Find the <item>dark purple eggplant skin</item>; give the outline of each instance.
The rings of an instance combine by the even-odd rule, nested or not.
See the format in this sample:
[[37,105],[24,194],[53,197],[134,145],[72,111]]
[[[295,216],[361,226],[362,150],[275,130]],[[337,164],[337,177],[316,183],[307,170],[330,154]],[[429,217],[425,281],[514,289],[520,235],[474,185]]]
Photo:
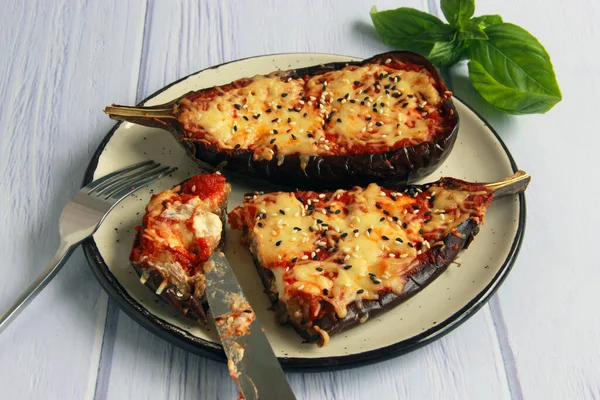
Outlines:
[[[317,326],[332,336],[363,323],[399,305],[418,293],[445,271],[456,258],[460,251],[467,248],[479,230],[479,224],[472,220],[467,220],[457,227],[458,235],[450,234],[443,239],[444,245],[435,247],[429,251],[428,261],[423,263],[411,273],[402,293],[398,294],[391,292],[381,294],[377,300],[368,300],[352,303],[348,306],[348,315],[344,318],[339,318],[334,311],[317,320],[313,321],[313,325]],[[322,336],[304,321],[295,321],[288,317],[288,312],[285,303],[279,301],[274,282],[275,278],[271,270],[262,266],[253,254],[255,265],[275,310],[277,322],[281,324],[290,323],[298,333],[306,342],[322,344]],[[323,306],[327,307],[328,303],[324,302]]]
[[[441,106],[441,114],[446,122],[445,129],[436,136],[434,140],[381,153],[350,156],[346,155],[329,155],[309,156],[305,169],[301,168],[300,156],[286,156],[280,166],[276,156],[272,160],[254,159],[252,150],[238,149],[222,149],[215,145],[199,141],[190,140],[179,122],[174,119],[123,117],[112,117],[144,125],[165,129],[171,132],[185,149],[188,155],[204,169],[220,169],[224,174],[260,182],[266,182],[282,187],[304,189],[335,189],[356,186],[365,186],[372,182],[399,185],[404,185],[430,175],[447,157],[455,144],[459,126],[459,116],[450,97],[443,99]],[[282,72],[282,77],[293,77],[311,76],[340,69],[347,65],[384,64],[387,59],[394,59],[423,66],[431,73],[437,84],[438,91],[443,94],[448,90],[437,68],[422,55],[405,51],[395,51],[377,55],[360,62],[337,62]],[[191,94],[191,92],[168,104],[148,108],[147,110],[170,107]],[[214,87],[192,93],[215,90]]]
[[[154,292],[156,296],[164,300],[173,308],[183,313],[186,317],[197,321],[203,324],[207,322],[208,303],[205,292],[199,297],[190,294],[186,294],[181,297],[177,295],[178,291],[176,285],[169,282],[160,295],[156,295],[156,291],[164,279],[164,275],[159,271],[155,269],[150,269],[150,273],[145,285]],[[219,205],[219,215],[223,227],[226,228],[227,212],[227,200]],[[215,251],[224,251],[225,245],[225,229],[223,229],[221,235],[221,239]],[[141,278],[144,268],[139,264],[131,262],[131,264]],[[134,247],[138,246],[140,238],[141,230],[136,235],[133,246]],[[186,181],[184,181],[175,186],[183,185]]]

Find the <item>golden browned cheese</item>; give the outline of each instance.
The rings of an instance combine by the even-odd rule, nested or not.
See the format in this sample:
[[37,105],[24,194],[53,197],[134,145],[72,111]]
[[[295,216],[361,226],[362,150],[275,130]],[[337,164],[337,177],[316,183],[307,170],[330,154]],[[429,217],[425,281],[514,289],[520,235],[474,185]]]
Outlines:
[[372,152],[378,148],[382,151],[398,145],[413,145],[429,140],[438,128],[438,106],[446,94],[441,95],[435,87],[435,81],[430,72],[423,68],[417,71],[408,69],[392,69],[388,66],[371,64],[363,66],[352,66],[307,78],[282,78],[280,74],[252,77],[246,86],[228,90],[210,99],[203,98],[191,100],[184,99],[179,103],[178,118],[184,128],[192,137],[217,144],[223,149],[252,149],[256,158],[272,159],[276,155],[357,154],[366,146]]
[[304,293],[331,303],[340,319],[346,317],[348,305],[358,299],[377,299],[380,292],[391,291],[397,294],[402,293],[409,272],[419,264],[419,256],[440,244],[442,239],[453,232],[457,226],[469,219],[482,223],[487,202],[472,202],[476,193],[432,185],[425,192],[410,194],[386,191],[374,183],[364,189],[356,188],[349,191],[339,190],[331,194],[312,193],[308,198],[285,192],[271,193],[250,197],[230,214],[230,221],[234,227],[247,226],[252,248],[261,265],[271,269],[275,276],[279,299],[284,302],[298,293]]

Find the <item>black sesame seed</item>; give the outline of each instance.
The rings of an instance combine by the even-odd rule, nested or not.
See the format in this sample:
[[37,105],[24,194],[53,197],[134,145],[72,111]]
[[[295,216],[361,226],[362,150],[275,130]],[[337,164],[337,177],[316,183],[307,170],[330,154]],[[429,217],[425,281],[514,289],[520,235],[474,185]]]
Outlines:
[[412,207],[415,211],[416,210],[420,209],[420,206],[418,205],[412,205]]
[[311,258],[316,261],[317,259],[318,261],[318,257],[316,254]]
[[315,206],[312,204],[311,204],[307,206],[307,210],[311,210],[311,211],[315,209]]
[[359,85],[360,83],[360,81],[354,81],[354,83],[353,81],[354,85]]
[[330,251],[334,253],[339,251],[340,250],[336,247],[335,247]]
[[341,210],[339,209],[335,211],[335,214],[340,214],[341,212]]
[[237,125],[233,125],[235,126],[233,127],[234,131],[237,131]]
[[273,146],[273,150],[277,152],[278,150],[278,146],[276,144]]
[[356,103],[356,100],[352,99],[348,101],[353,104]]
[[384,214],[389,216],[390,215],[389,211],[385,210],[383,210],[383,212]]
[[431,196],[429,200],[432,202],[435,201],[436,196],[434,195],[432,196]]
[[234,147],[236,149],[238,149],[242,146],[240,144],[236,144]]
[[330,294],[329,293],[328,289],[324,288],[323,291],[324,294],[326,295]]
[[355,293],[360,294],[364,293],[364,289],[360,289]]
[[279,120],[279,118],[273,118],[275,119],[271,120],[272,123],[280,121]]
[[287,93],[283,93],[282,92],[281,97],[287,97],[288,94]]
[[319,224],[322,224],[324,222],[320,219],[318,219],[315,221]]
[[309,114],[305,113],[304,112],[303,117],[307,117],[307,115]]
[[381,102],[380,101],[380,106],[383,107],[385,107],[385,103]]
[[402,225],[403,228],[406,229],[408,228],[408,225],[405,221]]
[[381,217],[383,218],[380,218],[380,222],[381,222],[385,221],[385,217]]
[[418,106],[415,108],[419,111],[424,111],[424,108],[419,106]]
[[349,235],[347,234],[349,233],[345,232],[341,234],[340,237],[343,238],[347,237]]
[[424,216],[430,216],[432,213],[429,211],[428,211],[424,213]]
[[360,104],[364,106],[365,105],[365,101],[361,101]]
[[398,221],[400,219],[396,216],[393,216],[392,218],[394,222]]
[[314,232],[314,229],[311,227],[309,227],[309,231],[312,232]]
[[381,209],[382,209],[382,205],[378,203],[376,204],[376,208]]
[[384,235],[382,237],[383,240],[388,241],[389,239],[390,238]]
[[263,227],[263,224],[260,222],[259,222],[256,224],[260,227]]
[[403,243],[403,240],[399,237],[398,236],[395,240],[400,243]]
[[372,119],[372,117],[368,117],[364,119],[367,121],[371,121]]
[[249,121],[248,117],[247,116],[243,116],[243,119],[247,121]]
[[390,198],[394,201],[398,200],[396,199],[398,198],[394,195],[390,195]]
[[296,257],[292,258],[291,262],[295,263],[295,261],[296,263],[298,259],[299,258]]
[[273,134],[278,134],[278,130],[274,129],[273,130]]
[[344,270],[348,270],[352,268],[352,265],[346,265],[342,268],[344,268]]
[[382,126],[383,124],[383,123],[378,121],[377,123],[376,121],[376,126]]
[[406,96],[409,98],[413,98],[415,96],[411,94],[410,94]]
[[337,122],[340,123],[342,122],[342,119],[341,118],[337,118]]
[[314,136],[314,135],[310,133],[306,135],[308,136],[306,137],[313,138]]
[[247,309],[242,312],[246,313],[252,313],[252,310],[251,309]]
[[372,228],[368,228],[367,231],[369,234],[372,232]]
[[275,245],[278,246],[280,246],[282,242],[281,240],[279,241],[277,241]]
[[301,231],[302,229],[299,227],[294,227],[293,229],[297,231]]
[[282,106],[281,105],[277,105],[276,108],[278,109],[282,109]]
[[272,111],[272,109],[270,108],[266,110],[267,113],[271,113]]
[[234,106],[237,110],[241,110],[242,106],[239,104],[234,104]]
[[359,231],[359,229],[355,229],[354,228],[353,233],[358,233]]
[[423,235],[422,234],[424,233],[423,229],[419,229],[418,233],[419,231],[419,234]]
[[319,267],[314,268],[317,270],[315,271],[322,272],[323,270],[323,268]]
[[276,138],[274,138],[270,140],[270,144],[273,144],[276,140]]
[[297,140],[297,137],[293,134],[291,134],[291,136],[293,140]]
[[261,114],[257,114],[252,117],[255,119],[256,119],[260,118]]
[[285,215],[285,211],[281,209],[279,211],[280,214]]
[[407,107],[409,103],[407,102],[403,104],[402,107],[403,108]]
[[265,213],[263,213],[262,216],[263,219],[266,219],[267,218],[267,214]]
[[414,244],[410,242],[407,243],[409,247],[413,248],[414,246]]

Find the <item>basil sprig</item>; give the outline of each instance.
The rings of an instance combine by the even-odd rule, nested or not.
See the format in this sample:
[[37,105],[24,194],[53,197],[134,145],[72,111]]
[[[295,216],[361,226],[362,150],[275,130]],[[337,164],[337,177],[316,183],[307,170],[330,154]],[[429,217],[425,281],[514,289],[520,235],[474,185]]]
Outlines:
[[469,76],[475,88],[483,98],[501,112],[516,114],[545,113],[563,98],[562,97],[548,53],[535,37],[519,26],[504,22],[499,15],[486,15],[473,17],[475,9],[474,0],[441,0],[441,9],[448,23],[443,22],[435,16],[412,8],[402,7],[394,10],[378,11],[373,7],[370,14],[375,27],[384,42],[395,47],[416,52],[427,56],[432,62],[440,67],[449,67],[462,60],[468,59]]

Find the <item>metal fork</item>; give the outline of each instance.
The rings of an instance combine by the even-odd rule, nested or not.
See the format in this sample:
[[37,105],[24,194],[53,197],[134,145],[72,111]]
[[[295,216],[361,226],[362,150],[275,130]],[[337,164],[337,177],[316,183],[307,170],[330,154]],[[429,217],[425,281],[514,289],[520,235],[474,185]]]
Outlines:
[[49,264],[35,280],[0,317],[0,334],[10,323],[49,282],[58,272],[79,243],[91,235],[96,231],[112,208],[129,195],[143,187],[174,172],[178,168],[171,168],[152,161],[147,161],[127,167],[109,174],[92,182],[81,189],[65,206],[59,220],[59,229],[61,240],[58,250]]

